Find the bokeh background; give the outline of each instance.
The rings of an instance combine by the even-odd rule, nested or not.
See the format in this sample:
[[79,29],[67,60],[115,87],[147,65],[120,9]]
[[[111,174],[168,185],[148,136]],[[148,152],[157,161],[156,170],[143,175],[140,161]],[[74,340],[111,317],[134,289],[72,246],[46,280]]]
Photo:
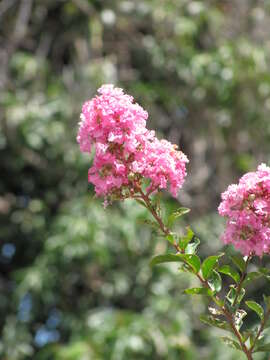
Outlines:
[[[199,316],[207,307],[201,297],[189,298],[181,293],[185,288],[196,284],[196,280],[186,275],[179,274],[175,265],[149,268],[149,260],[153,254],[165,252],[167,245],[142,223],[146,211],[133,202],[118,203],[104,210],[100,199],[95,199],[92,187],[87,184],[87,172],[91,158],[80,153],[76,140],[77,124],[82,103],[94,95],[101,83],[113,83],[123,88],[149,111],[148,127],[180,146],[190,159],[186,183],[177,201],[164,194],[164,208],[169,212],[181,204],[193,210],[183,221],[178,223],[180,232],[189,222],[196,231],[202,242],[200,253],[204,256],[223,247],[219,239],[225,223],[217,214],[220,193],[246,171],[254,170],[261,161],[269,164],[270,146],[270,1],[252,0],[133,0],[1,0],[0,5],[0,150],[1,154],[0,207],[0,358],[4,360],[112,360],[241,359],[241,354],[226,347],[218,339],[219,331],[211,329],[200,323]],[[259,298],[263,292],[270,292],[265,281],[249,287],[249,293]],[[249,325],[255,324],[256,318],[249,315]],[[266,360],[268,356],[261,354],[254,359]]]

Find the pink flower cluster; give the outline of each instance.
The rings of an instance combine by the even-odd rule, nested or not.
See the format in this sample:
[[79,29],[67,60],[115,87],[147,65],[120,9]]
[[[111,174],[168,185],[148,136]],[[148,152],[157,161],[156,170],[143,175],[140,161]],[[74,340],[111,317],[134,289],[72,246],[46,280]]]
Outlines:
[[245,255],[254,254],[261,256],[265,253],[270,253],[270,168],[261,163],[256,172],[250,172],[246,174],[240,179],[239,184],[230,185],[227,190],[222,195],[222,201],[218,209],[219,214],[228,218],[227,225],[223,238],[224,243],[231,243]]
[[155,136],[155,132],[147,130],[146,125],[148,114],[141,106],[133,102],[132,97],[123,93],[123,90],[112,85],[103,85],[98,91],[99,95],[85,103],[82,109],[80,126],[77,138],[81,151],[90,153],[93,145],[95,145],[95,154],[93,166],[89,170],[88,180],[95,185],[95,191],[98,196],[110,197],[113,195],[123,199],[135,193],[143,178],[151,180],[147,190],[148,194],[160,189],[165,189],[170,183],[170,192],[176,196],[184,181],[188,159],[182,152],[177,151],[177,147],[165,140],[158,140]]

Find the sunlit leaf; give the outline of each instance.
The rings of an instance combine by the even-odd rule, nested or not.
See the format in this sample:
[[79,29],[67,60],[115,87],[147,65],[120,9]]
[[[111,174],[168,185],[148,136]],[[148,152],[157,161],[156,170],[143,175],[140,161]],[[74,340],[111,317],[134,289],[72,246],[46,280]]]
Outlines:
[[153,258],[150,263],[151,267],[152,266],[159,264],[171,262],[183,262],[183,258],[181,254],[165,254],[163,255],[158,255]]
[[184,291],[186,294],[195,295],[204,295],[211,296],[213,294],[211,290],[206,288],[195,287],[193,288],[187,289]]
[[240,278],[240,277],[239,273],[235,270],[229,265],[224,265],[222,266],[217,269],[218,271],[219,272],[225,274],[229,276],[237,283],[239,282]]
[[188,244],[193,239],[194,235],[194,233],[191,228],[188,227],[187,230],[187,232],[185,236],[179,239],[179,245],[182,250],[185,250]]
[[193,271],[193,272],[197,273],[200,269],[200,260],[198,256],[197,255],[179,254],[166,254],[162,255],[158,255],[153,258],[150,263],[151,267],[152,266],[159,264],[170,262],[183,262],[190,266]]
[[209,257],[204,260],[202,266],[202,272],[204,279],[206,279],[210,276],[212,272],[218,264],[218,259],[225,254],[219,254],[221,255],[211,256]]
[[188,243],[188,244],[185,249],[185,253],[188,254],[193,254],[195,253],[198,246],[199,246],[200,242],[199,238],[195,237],[194,236],[192,242]]
[[221,290],[222,286],[222,280],[220,275],[217,271],[213,270],[209,278],[208,279],[208,283],[210,287],[213,291],[218,292]]
[[193,269],[196,274],[200,269],[201,264],[200,259],[197,255],[188,254],[184,254],[183,257],[183,259],[188,263],[186,264],[190,265]]
[[234,314],[234,322],[237,329],[239,330],[241,327],[242,326],[244,317],[247,315],[247,312],[242,309],[238,309]]
[[175,244],[175,242],[174,235],[172,234],[170,234],[166,236],[166,238],[171,244]]
[[264,311],[261,305],[260,305],[254,301],[247,301],[245,302],[248,307],[252,310],[257,313],[257,314],[261,319],[262,321],[264,317]]

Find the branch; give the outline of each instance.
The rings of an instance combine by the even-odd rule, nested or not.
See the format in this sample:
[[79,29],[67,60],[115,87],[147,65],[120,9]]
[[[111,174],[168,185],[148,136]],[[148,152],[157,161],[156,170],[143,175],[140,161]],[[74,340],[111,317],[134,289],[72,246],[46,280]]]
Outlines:
[[249,255],[245,263],[245,267],[240,280],[237,286],[236,291],[236,295],[232,305],[233,308],[237,302],[240,292],[242,288],[243,283],[247,275],[247,270],[248,264],[252,257],[252,255]]
[[[241,333],[237,329],[234,323],[233,317],[224,305],[220,305],[221,300],[218,296],[214,294],[213,299],[222,312],[224,316],[227,320],[233,332],[237,338],[242,350],[245,354],[248,360],[252,360],[252,353],[251,349],[248,349],[242,339]],[[161,218],[157,213],[154,206],[153,206],[150,198],[143,192],[138,185],[137,190],[141,195],[142,200],[144,201],[146,206],[149,210],[159,225],[161,230],[166,236],[171,234],[170,229],[166,227]],[[203,279],[200,273],[195,274],[201,283],[204,287],[211,290],[207,280]],[[244,280],[246,271],[244,271],[241,279],[238,286],[238,295],[241,290],[242,285]],[[182,251],[176,242],[173,244],[178,253]],[[246,264],[246,268],[248,263],[249,259],[248,257]],[[259,337],[259,333],[256,335]],[[185,264],[188,265],[190,264]]]
[[264,329],[267,321],[270,315],[270,308],[269,308],[266,313],[262,321],[257,334],[254,340],[254,342],[250,349],[251,353],[252,352],[256,344],[256,343]]

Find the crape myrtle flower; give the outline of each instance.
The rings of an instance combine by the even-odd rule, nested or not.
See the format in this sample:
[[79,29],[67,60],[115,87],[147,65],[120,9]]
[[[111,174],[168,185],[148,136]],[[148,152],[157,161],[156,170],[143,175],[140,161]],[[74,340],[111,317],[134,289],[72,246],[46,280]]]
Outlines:
[[245,255],[255,254],[259,256],[270,252],[270,168],[264,164],[260,164],[256,172],[250,172],[246,174],[239,180],[239,184],[231,184],[228,188],[222,195],[222,201],[218,208],[219,214],[227,218],[227,222],[226,229],[222,237],[225,244],[231,243]]
[[132,97],[124,93],[122,89],[116,88],[112,85],[103,85],[98,91],[99,95],[88,101],[82,106],[81,120],[77,138],[81,151],[90,153],[94,146],[95,152],[93,166],[89,169],[88,178],[89,182],[94,184],[96,196],[103,196],[107,199],[123,199],[132,196],[138,192],[144,179],[151,180],[147,190],[148,194],[169,187],[171,194],[176,197],[184,181],[188,159],[182,152],[177,150],[177,146],[165,140],[156,139],[155,132],[147,129],[145,124],[149,114],[139,105],[134,102]]

